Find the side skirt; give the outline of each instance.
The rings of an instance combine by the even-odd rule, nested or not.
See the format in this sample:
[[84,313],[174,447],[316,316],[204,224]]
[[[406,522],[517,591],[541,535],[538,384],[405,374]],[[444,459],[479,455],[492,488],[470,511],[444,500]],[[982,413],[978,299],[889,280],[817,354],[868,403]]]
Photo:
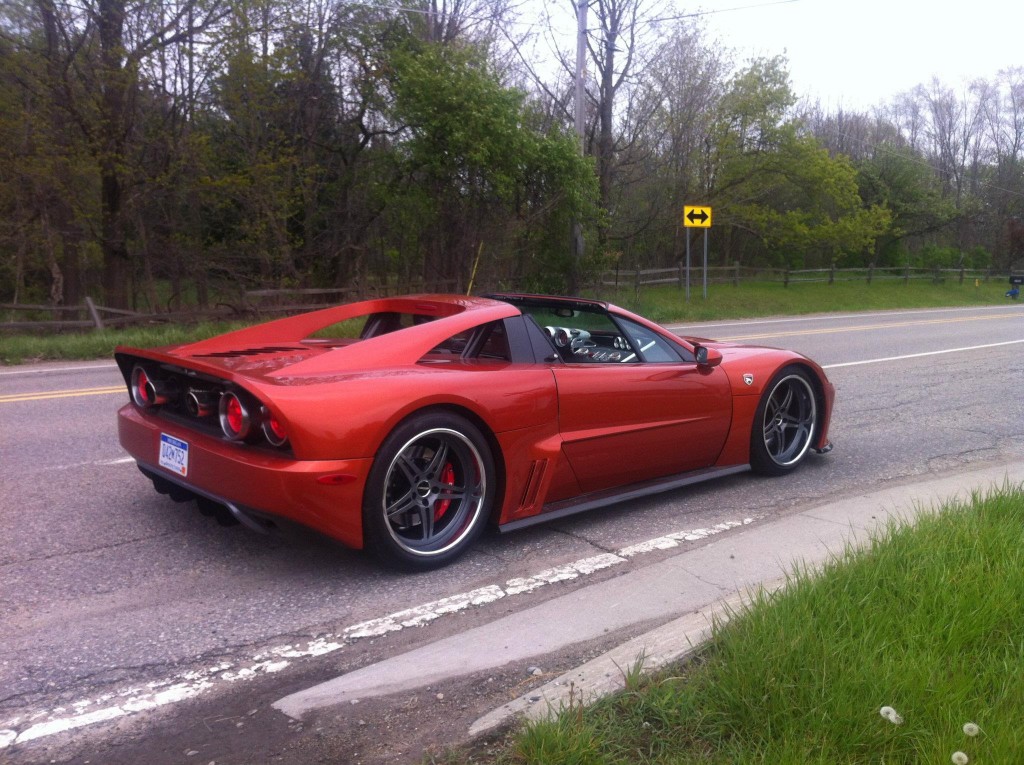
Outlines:
[[504,524],[498,527],[501,532],[507,532],[601,507],[647,496],[718,478],[749,471],[751,467],[747,464],[728,467],[712,467],[662,479],[658,479],[611,490],[586,495],[576,498],[548,504],[538,514]]

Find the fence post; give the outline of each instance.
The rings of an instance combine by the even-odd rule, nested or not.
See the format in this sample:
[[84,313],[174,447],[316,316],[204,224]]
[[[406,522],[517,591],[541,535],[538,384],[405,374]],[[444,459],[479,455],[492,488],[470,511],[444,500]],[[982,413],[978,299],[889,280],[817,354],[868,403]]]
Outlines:
[[959,273],[959,285],[963,285],[965,274],[965,268],[961,265]]
[[910,272],[910,268],[909,263],[905,265],[904,276],[904,281],[905,285],[909,284]]
[[85,298],[85,302],[96,329],[100,330],[104,329],[104,325],[95,305],[90,297],[86,296]]
[[829,277],[828,284],[834,284],[835,276],[835,269],[836,271],[835,260],[830,265],[829,273]]
[[740,279],[740,263],[737,259],[734,262],[734,276],[733,283],[734,287],[738,287]]
[[872,282],[874,266],[873,262],[869,264],[868,270],[867,283],[870,285]]
[[788,288],[789,284],[789,269],[787,268],[785,269],[784,270],[784,277],[783,281],[784,285],[784,288]]
[[941,283],[941,272],[940,268],[937,264],[934,268],[933,277],[933,284],[937,285]]
[[678,268],[678,287],[681,291],[684,286],[684,264],[682,260],[680,260]]

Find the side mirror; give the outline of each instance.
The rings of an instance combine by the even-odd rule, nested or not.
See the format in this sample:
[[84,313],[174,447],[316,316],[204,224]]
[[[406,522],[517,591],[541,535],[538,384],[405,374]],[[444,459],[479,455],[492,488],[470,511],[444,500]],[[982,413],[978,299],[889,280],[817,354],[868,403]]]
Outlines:
[[723,357],[720,351],[696,344],[694,350],[695,359],[698,365],[711,368],[717,366],[721,363]]

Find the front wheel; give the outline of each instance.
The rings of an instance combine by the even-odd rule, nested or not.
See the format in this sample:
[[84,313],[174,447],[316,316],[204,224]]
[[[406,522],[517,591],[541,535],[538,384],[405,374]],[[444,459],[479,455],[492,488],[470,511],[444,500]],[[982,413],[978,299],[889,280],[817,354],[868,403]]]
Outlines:
[[804,458],[810,448],[819,426],[818,402],[809,374],[801,367],[791,366],[783,369],[775,376],[767,388],[758,406],[751,431],[751,466],[754,471],[763,475],[778,476],[792,471]]
[[495,489],[493,458],[486,440],[475,425],[459,415],[436,412],[416,415],[398,426],[383,443],[371,469],[363,501],[364,530],[367,546],[388,564],[408,570],[428,570],[448,564],[467,550],[481,533],[492,506]]

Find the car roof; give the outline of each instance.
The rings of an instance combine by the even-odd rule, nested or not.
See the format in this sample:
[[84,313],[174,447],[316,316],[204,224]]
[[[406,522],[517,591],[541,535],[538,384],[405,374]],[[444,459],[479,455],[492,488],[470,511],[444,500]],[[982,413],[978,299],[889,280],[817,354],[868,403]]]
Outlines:
[[607,302],[577,297],[554,296],[523,293],[491,293],[482,297],[502,301],[517,306],[546,307],[567,307],[580,310],[601,311],[607,311],[612,307]]

